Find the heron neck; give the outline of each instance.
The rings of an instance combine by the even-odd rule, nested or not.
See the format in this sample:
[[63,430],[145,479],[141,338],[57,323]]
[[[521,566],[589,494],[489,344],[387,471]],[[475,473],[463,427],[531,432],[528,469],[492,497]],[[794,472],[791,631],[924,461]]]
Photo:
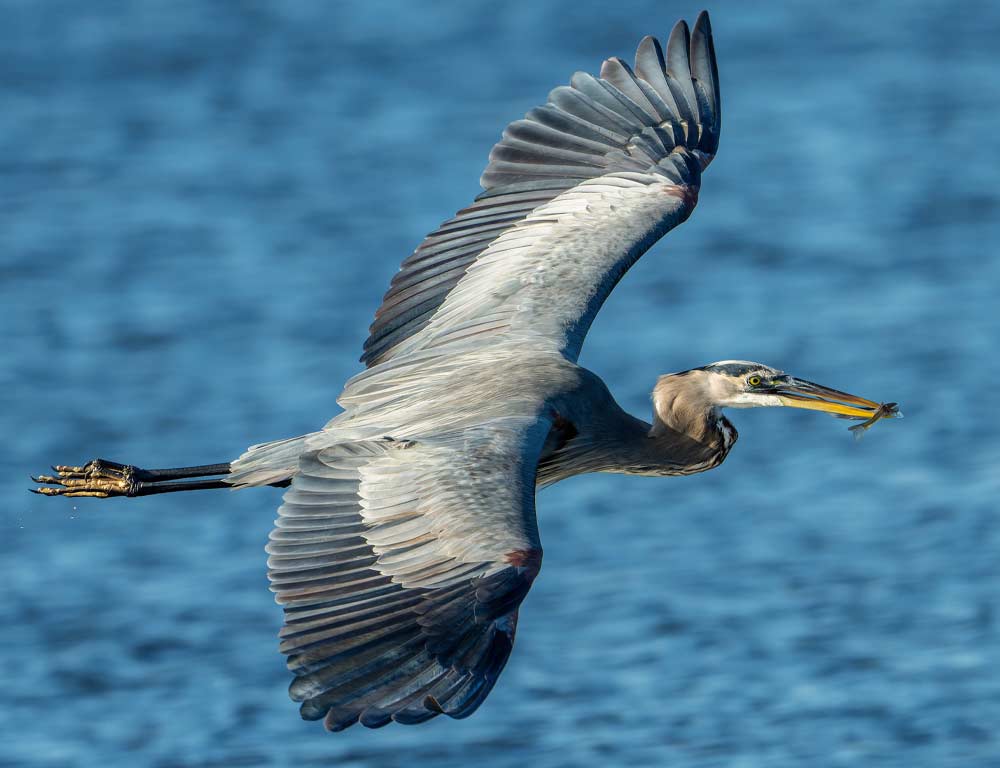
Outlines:
[[[621,411],[615,414],[614,422],[591,425],[556,451],[543,455],[538,469],[537,482],[544,486],[576,475],[593,472],[605,472],[657,476],[689,474],[709,469],[721,463],[735,439],[734,428],[729,439],[711,420],[718,414],[704,414],[701,423],[669,424],[658,418],[651,424]],[[724,426],[732,427],[723,419]]]
[[721,437],[721,424],[725,421],[720,409],[713,407],[706,409],[693,409],[681,407],[670,408],[664,413],[654,413],[654,419],[648,434],[650,438],[677,440],[679,436],[698,443],[716,443]]
[[739,435],[733,426],[722,414],[721,410],[706,396],[704,388],[685,386],[689,381],[683,378],[668,376],[660,379],[653,393],[654,409],[654,420],[649,432],[649,437],[659,451],[668,454],[684,468],[683,474],[702,471],[716,466],[723,461]]
[[674,475],[700,472],[718,465],[724,459],[736,436],[735,431],[718,410],[714,408],[683,420],[675,418],[667,421],[656,415],[651,425],[635,419],[635,424],[643,427],[623,432],[615,450],[618,468],[611,470],[631,474],[658,475]]
[[664,376],[659,381],[653,393],[654,421],[649,434],[654,438],[683,436],[698,443],[713,443],[722,440],[725,421],[719,408],[708,398],[703,387],[690,386],[688,377]]

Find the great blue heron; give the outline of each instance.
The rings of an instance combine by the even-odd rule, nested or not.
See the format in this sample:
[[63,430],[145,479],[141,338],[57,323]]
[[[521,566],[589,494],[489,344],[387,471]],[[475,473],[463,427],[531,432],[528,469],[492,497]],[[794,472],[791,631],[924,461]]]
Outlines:
[[96,459],[81,467],[59,466],[36,492],[56,496],[141,496],[172,491],[288,485],[267,549],[270,583],[286,613],[279,646],[295,676],[289,691],[305,719],[324,719],[328,729],[421,722],[442,713],[458,718],[470,715],[490,692],[512,649],[520,603],[540,570],[542,551],[535,519],[535,489],[587,471],[669,476],[702,472],[722,463],[738,437],[722,409],[788,405],[866,419],[881,411],[875,402],[800,380],[759,362],[725,361],[661,377],[653,390],[652,425],[623,411],[600,378],[576,363],[594,315],[625,271],[663,234],[687,219],[697,203],[701,174],[716,154],[721,127],[717,69],[708,15],[702,12],[692,30],[682,20],[672,30],[665,53],[652,36],[641,40],[633,69],[616,57],[604,61],[599,79],[582,72],[551,92],[547,103],[507,126],[482,177],[483,193],[421,243],[395,276],[373,323],[362,357],[367,369],[348,381],[338,401],[344,410],[318,432],[252,447],[231,463],[152,471]]

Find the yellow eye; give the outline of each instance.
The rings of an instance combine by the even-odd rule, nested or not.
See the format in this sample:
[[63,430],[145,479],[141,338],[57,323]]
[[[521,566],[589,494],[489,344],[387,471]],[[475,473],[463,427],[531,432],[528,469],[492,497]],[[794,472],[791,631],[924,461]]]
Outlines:
[[758,386],[761,382],[761,378],[758,376],[753,376],[749,378],[748,383],[752,386]]

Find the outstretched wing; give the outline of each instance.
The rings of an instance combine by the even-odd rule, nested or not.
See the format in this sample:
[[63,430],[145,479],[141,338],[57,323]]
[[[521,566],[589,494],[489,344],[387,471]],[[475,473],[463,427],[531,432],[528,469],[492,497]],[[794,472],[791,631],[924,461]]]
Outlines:
[[552,90],[548,102],[506,128],[480,181],[486,191],[422,242],[394,278],[373,323],[361,359],[369,367],[408,351],[436,346],[485,342],[499,334],[557,350],[574,361],[595,314],[620,277],[657,239],[688,217],[696,204],[701,172],[717,151],[721,122],[717,69],[708,15],[701,13],[691,33],[683,20],[672,29],[665,55],[655,38],[645,37],[637,50],[634,69],[615,57],[604,62],[600,78],[577,72],[569,85]]
[[442,713],[458,718],[472,714],[490,691],[511,652],[519,605],[538,572],[542,556],[534,515],[534,472],[548,425],[544,420],[522,428],[472,428],[450,442],[412,442],[387,439],[342,444],[301,455],[298,472],[284,498],[268,547],[271,586],[286,613],[280,647],[296,677],[289,691],[306,719],[324,719],[327,729],[340,730],[356,722],[375,728],[391,722],[418,723]]

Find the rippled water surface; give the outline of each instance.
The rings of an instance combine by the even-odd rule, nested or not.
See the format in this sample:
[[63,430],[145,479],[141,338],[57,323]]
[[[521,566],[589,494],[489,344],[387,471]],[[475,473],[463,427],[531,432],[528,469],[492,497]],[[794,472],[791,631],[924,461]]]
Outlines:
[[472,719],[331,735],[299,719],[275,638],[281,615],[267,590],[263,548],[281,492],[204,493],[127,502],[52,501],[26,494],[27,476],[51,463],[107,456],[153,467],[229,460],[250,443],[314,430],[332,416],[341,382],[353,373],[371,313],[397,264],[428,230],[471,199],[488,151],[505,122],[520,116],[577,69],[590,69],[699,8],[676,2],[237,3],[0,1],[0,287],[1,562],[0,766],[599,766],[1000,765],[1000,530],[996,393],[1000,227],[1000,80],[996,55],[1000,4],[931,2],[713,5],[725,113],[721,152],[705,177],[698,211],[632,270],[595,324],[581,362],[600,373],[623,405],[645,417],[655,376],[728,357],[759,359],[815,381],[903,404],[907,420],[883,424],[858,443],[833,418],[777,409],[733,414],[742,439],[722,469],[688,479],[580,478],[542,493],[539,505],[546,566],[522,609],[518,644],[497,689]]

